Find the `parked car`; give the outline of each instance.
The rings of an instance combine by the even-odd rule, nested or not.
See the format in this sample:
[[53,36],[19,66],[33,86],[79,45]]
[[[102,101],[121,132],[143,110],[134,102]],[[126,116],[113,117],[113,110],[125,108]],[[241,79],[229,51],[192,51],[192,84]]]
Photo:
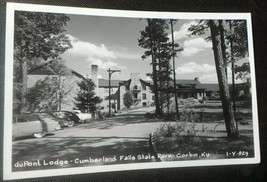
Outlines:
[[12,138],[14,141],[16,137],[33,136],[36,138],[41,138],[45,136],[47,132],[53,132],[61,128],[59,124],[57,122],[50,120],[45,121],[40,119],[35,116],[29,115],[14,115],[13,118]]
[[85,122],[83,121],[90,120],[92,117],[93,116],[89,113],[83,113],[79,110],[73,110],[72,112],[77,115],[80,119],[80,122]]
[[67,120],[68,122],[69,120],[69,125],[72,125],[70,124],[74,125],[74,123],[78,123],[80,122],[80,118],[75,114],[69,111],[54,111],[56,112],[51,112],[52,115],[58,118]]
[[75,124],[74,123],[73,121],[69,121],[63,118],[59,118],[55,117],[52,113],[39,112],[41,113],[32,113],[29,115],[33,115],[41,119],[41,120],[48,121],[52,121],[50,120],[57,122],[58,122],[58,124],[62,127],[60,128],[67,127],[71,127]]

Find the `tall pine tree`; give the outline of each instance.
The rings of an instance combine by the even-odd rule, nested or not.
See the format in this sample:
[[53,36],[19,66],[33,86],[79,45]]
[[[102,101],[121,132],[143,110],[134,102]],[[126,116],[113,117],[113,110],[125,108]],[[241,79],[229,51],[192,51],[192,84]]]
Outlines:
[[[152,74],[151,74],[153,82],[153,92],[155,95],[155,104],[156,108],[155,113],[157,117],[162,114],[163,105],[167,97],[167,105],[169,98],[168,89],[171,71],[170,65],[170,61],[172,57],[172,45],[169,40],[167,31],[169,27],[168,21],[163,19],[147,19],[148,24],[145,28],[143,31],[142,29],[140,39],[138,40],[140,48],[141,47],[147,50],[145,52],[141,59],[145,59],[151,56],[152,62],[151,61],[152,69]],[[181,50],[178,44],[175,44],[175,52],[176,52]]]

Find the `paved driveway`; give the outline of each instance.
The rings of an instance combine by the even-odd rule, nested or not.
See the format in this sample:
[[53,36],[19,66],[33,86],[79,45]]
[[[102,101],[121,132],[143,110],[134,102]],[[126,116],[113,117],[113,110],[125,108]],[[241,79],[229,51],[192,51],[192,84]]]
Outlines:
[[[132,160],[132,157],[145,156],[152,155],[152,151],[149,145],[149,134],[161,126],[165,122],[155,119],[146,119],[144,116],[145,113],[151,111],[151,108],[146,108],[144,109],[139,109],[118,115],[118,116],[106,119],[102,121],[93,121],[75,126],[71,128],[65,128],[64,130],[58,131],[43,138],[39,139],[35,139],[31,138],[18,140],[13,142],[13,171],[31,170],[44,169],[87,166],[108,164],[140,162],[150,162],[155,160],[150,158],[136,160]],[[204,128],[211,130],[218,130],[225,131],[225,125],[216,123],[197,123],[196,128],[201,131]],[[52,162],[53,165],[39,165],[38,163],[34,166],[24,165],[25,161],[33,162]],[[239,126],[239,129],[244,131],[252,129],[252,125],[248,125],[244,126]],[[59,163],[61,162],[68,161],[62,165],[53,163]],[[76,159],[81,162],[76,163]]]
[[[149,139],[149,134],[157,129],[163,123],[152,119],[148,120],[143,117],[147,110],[138,109],[118,116],[101,121],[93,121],[75,126],[71,128],[65,128],[64,130],[58,131],[43,138],[39,139],[35,139],[31,138],[18,140],[13,142],[13,170],[16,171],[28,170],[45,169],[67,167],[78,167],[82,166],[106,164],[112,161],[105,162],[101,161],[94,163],[75,163],[74,160],[79,159],[79,160],[98,159],[105,158],[110,159],[116,157],[116,161],[112,163],[150,162],[152,160],[141,160],[137,161],[129,160],[124,160],[126,156],[150,155],[151,151],[148,141]],[[26,161],[36,162],[51,161],[58,161],[56,160],[68,161],[68,164],[60,165],[41,165],[33,166],[23,165],[23,167],[16,167],[18,166]]]

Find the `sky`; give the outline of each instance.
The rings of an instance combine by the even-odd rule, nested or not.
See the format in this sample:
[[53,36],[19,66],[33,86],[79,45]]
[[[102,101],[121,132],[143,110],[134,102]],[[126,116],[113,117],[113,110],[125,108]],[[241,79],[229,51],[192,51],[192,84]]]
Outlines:
[[[152,73],[151,61],[150,57],[144,60],[141,57],[146,50],[138,46],[138,40],[140,37],[140,31],[143,30],[147,23],[144,19],[142,20],[135,18],[111,17],[90,16],[80,15],[70,15],[71,19],[66,26],[66,33],[69,37],[72,43],[73,48],[66,51],[62,56],[66,61],[67,66],[83,75],[87,75],[90,76],[91,64],[97,64],[99,68],[98,75],[99,78],[108,79],[108,69],[121,70],[121,73],[112,73],[112,79],[126,80],[131,78],[131,73],[140,73],[140,79],[149,80],[145,73]],[[215,68],[211,42],[208,42],[204,39],[206,35],[202,36],[189,36],[188,28],[192,25],[197,23],[196,20],[179,20],[174,26],[174,36],[175,42],[179,43],[183,48],[184,50],[178,53],[178,57],[175,58],[176,79],[193,79],[198,76],[201,83],[217,83],[217,78]],[[227,77],[231,80],[231,74]]]

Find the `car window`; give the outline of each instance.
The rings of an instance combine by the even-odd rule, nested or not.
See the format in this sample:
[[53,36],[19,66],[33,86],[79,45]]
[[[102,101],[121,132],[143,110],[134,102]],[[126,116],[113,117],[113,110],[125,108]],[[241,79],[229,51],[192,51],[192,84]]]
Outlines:
[[23,118],[17,118],[17,122],[20,123],[27,122],[27,120]]
[[54,117],[53,116],[49,114],[42,113],[38,115],[41,117],[39,118],[43,119],[47,118],[54,119]]

